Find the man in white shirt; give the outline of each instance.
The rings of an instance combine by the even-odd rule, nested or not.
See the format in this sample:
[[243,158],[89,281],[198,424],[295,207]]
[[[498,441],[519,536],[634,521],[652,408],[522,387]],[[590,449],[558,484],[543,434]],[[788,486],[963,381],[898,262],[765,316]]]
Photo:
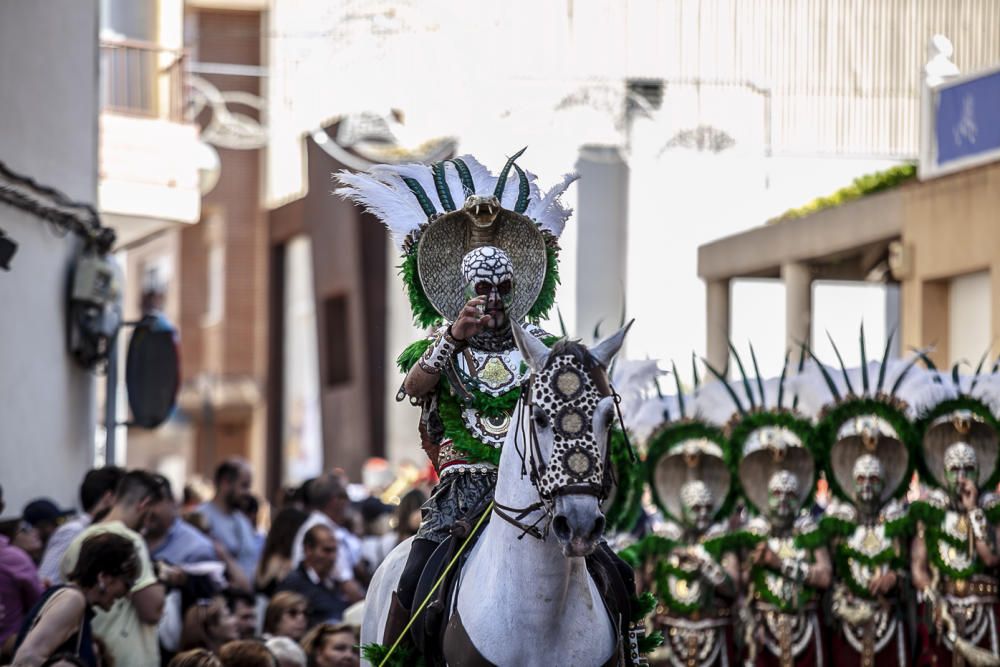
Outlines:
[[326,474],[312,482],[308,489],[307,496],[312,512],[306,521],[300,528],[293,542],[292,561],[293,567],[298,567],[304,556],[304,539],[307,532],[316,525],[323,525],[329,528],[335,537],[338,545],[336,562],[333,572],[333,579],[338,582],[343,596],[350,604],[364,598],[364,591],[355,577],[354,569],[361,561],[361,540],[342,526],[349,501],[346,489],[337,477],[331,474]]
[[79,490],[83,513],[61,525],[49,538],[39,569],[39,578],[50,585],[63,583],[60,571],[60,563],[68,547],[79,534],[91,524],[96,516],[109,510],[114,503],[116,489],[125,473],[124,469],[114,466],[108,466],[87,471]]

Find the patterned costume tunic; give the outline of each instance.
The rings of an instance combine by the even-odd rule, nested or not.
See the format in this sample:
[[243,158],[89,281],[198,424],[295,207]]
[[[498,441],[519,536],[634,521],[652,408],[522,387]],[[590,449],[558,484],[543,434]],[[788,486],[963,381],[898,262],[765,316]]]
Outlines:
[[727,539],[725,524],[719,523],[712,526],[693,544],[685,542],[682,528],[674,522],[667,521],[655,531],[621,555],[635,567],[645,562],[653,562],[654,590],[659,603],[656,618],[664,636],[664,643],[658,652],[671,667],[728,667],[735,662],[732,650],[732,624],[731,601],[720,598],[716,592],[716,586],[706,578],[701,570],[691,571],[682,567],[677,554],[687,551],[714,565],[713,570],[721,573],[725,582],[725,574],[720,561]]
[[838,664],[889,667],[900,667],[909,664],[903,617],[898,598],[899,583],[888,599],[873,597],[867,588],[874,578],[891,571],[898,573],[897,582],[901,582],[908,565],[901,548],[900,539],[909,528],[906,513],[898,501],[890,500],[873,523],[862,523],[855,508],[834,498],[821,521],[821,526],[831,542],[836,574],[832,612],[839,627],[832,638],[832,650]]
[[[520,397],[520,385],[530,373],[508,331],[505,343],[484,348],[475,346],[476,338],[453,358],[454,376],[443,372],[434,393],[422,400],[421,430],[425,448],[435,465],[441,480],[423,509],[423,520],[416,537],[439,542],[445,540],[454,521],[481,507],[491,498],[495,487],[500,451],[513,418],[513,412]],[[552,339],[539,327],[529,324],[524,326],[527,332],[550,343]],[[448,327],[440,327],[427,340],[427,346],[446,331]],[[455,378],[462,384],[456,392]]]
[[[947,493],[939,489],[932,489],[925,498],[912,503],[910,511],[921,520],[929,567],[939,572],[937,591],[956,623],[958,633],[962,638],[995,654],[1000,654],[997,625],[998,584],[995,572],[987,569],[972,546],[972,529],[969,513],[956,511],[950,502]],[[953,644],[944,632],[939,641],[932,643],[926,631],[923,637],[925,644],[919,663],[933,664],[928,659],[936,658],[935,664],[953,665]],[[1000,497],[993,493],[985,493],[980,499],[980,506],[989,521],[988,529],[992,535],[1000,505]]]
[[[803,581],[789,579],[781,573],[761,566],[755,566],[750,573],[750,599],[751,611],[758,633],[754,640],[762,639],[762,645],[758,645],[756,665],[806,666],[823,664],[823,641],[817,612],[818,592]],[[752,518],[744,530],[743,542],[752,546],[763,541],[781,559],[798,559],[810,563],[814,561],[813,551],[825,542],[822,532],[810,516],[802,516],[796,520],[789,534],[781,536],[774,535],[774,529],[766,519],[759,517]]]

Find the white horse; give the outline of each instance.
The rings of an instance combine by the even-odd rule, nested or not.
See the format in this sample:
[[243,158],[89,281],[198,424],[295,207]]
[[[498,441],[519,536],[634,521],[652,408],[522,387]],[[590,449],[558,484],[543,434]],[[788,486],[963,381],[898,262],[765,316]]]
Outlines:
[[[525,525],[551,523],[542,540],[528,535],[495,512],[470,554],[462,572],[453,613],[457,612],[469,639],[481,656],[497,666],[605,665],[614,658],[619,639],[597,588],[586,568],[584,557],[592,552],[603,534],[604,520],[594,482],[607,463],[607,435],[615,415],[614,397],[598,393],[587,370],[578,361],[549,348],[514,325],[514,338],[532,374],[531,411],[521,401],[516,408],[500,457],[495,500],[500,507],[520,509],[539,504],[541,486],[548,500],[520,521]],[[397,546],[376,571],[369,589],[360,643],[380,643],[391,600],[411,547],[408,540]],[[588,350],[590,359],[606,369],[622,345],[628,326]],[[575,417],[566,418],[567,401],[547,401],[557,384],[570,397]],[[574,395],[574,368],[585,384],[581,393]],[[534,480],[522,473],[523,465],[540,473]],[[590,421],[591,429],[578,430],[580,417]],[[566,437],[567,432],[585,434],[585,441]],[[534,430],[536,446],[526,436]],[[586,461],[596,468],[586,472]]]

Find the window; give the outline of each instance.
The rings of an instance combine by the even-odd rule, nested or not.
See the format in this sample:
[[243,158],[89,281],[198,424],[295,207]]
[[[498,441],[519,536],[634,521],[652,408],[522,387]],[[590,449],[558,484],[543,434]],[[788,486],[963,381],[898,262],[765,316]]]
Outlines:
[[348,311],[348,299],[346,295],[335,295],[324,299],[324,314],[326,337],[326,387],[332,387],[350,381],[350,350]]

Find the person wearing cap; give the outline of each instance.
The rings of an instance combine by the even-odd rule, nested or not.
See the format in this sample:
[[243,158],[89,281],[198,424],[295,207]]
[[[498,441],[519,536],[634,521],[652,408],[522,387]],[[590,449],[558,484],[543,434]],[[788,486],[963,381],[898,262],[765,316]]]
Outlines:
[[[0,533],[0,645],[19,629],[24,616],[40,597],[43,590],[38,579],[37,570],[30,557],[21,549],[11,544],[9,539]],[[4,508],[2,487],[0,487],[0,515]]]
[[72,516],[75,512],[71,509],[62,509],[52,500],[48,498],[39,498],[27,503],[22,512],[22,519],[31,525],[37,531],[43,552],[50,538],[68,517]]
[[110,509],[114,502],[116,487],[125,473],[124,469],[114,466],[106,466],[88,471],[84,477],[79,490],[79,496],[83,512],[71,519],[62,523],[48,539],[39,568],[39,577],[53,586],[63,583],[60,571],[60,562],[71,542],[101,514]]

